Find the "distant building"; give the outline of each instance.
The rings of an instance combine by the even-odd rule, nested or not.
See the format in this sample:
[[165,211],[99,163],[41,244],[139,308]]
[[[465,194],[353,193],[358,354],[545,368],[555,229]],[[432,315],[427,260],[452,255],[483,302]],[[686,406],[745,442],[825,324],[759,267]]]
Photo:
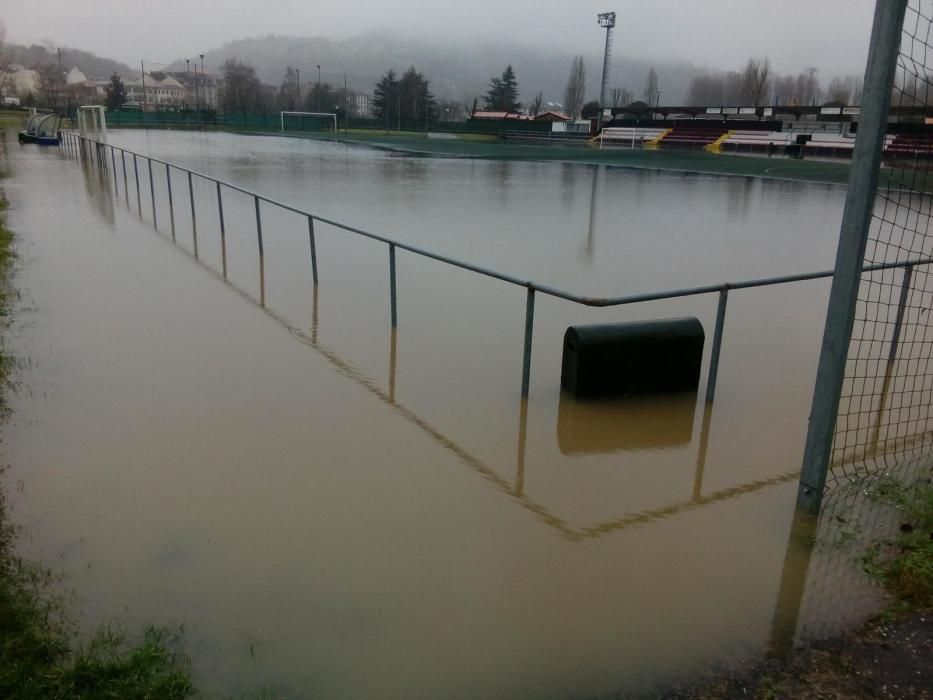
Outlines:
[[127,96],[127,104],[141,106],[148,111],[163,109],[178,109],[184,107],[186,103],[186,89],[184,85],[170,75],[162,73],[155,75],[147,73],[142,77],[123,81]]
[[478,111],[480,110],[474,112],[471,116],[472,119],[487,120],[532,120],[530,116],[516,112],[494,111]]
[[542,112],[532,118],[536,121],[564,122],[571,121],[571,117],[557,111],[553,111],[549,110],[549,111]]
[[41,77],[37,71],[25,68],[18,64],[10,64],[5,72],[0,73],[0,92],[3,96],[16,97],[22,99],[31,94],[37,95],[41,86]]
[[190,71],[177,71],[166,74],[183,86],[184,90],[184,106],[189,109],[195,109],[199,106],[209,109],[217,109],[219,98],[219,91],[221,80],[215,75]]
[[72,85],[88,81],[88,76],[76,66],[74,66],[66,73],[65,80],[65,85]]
[[370,95],[361,93],[351,93],[349,96],[349,107],[350,113],[354,116],[362,118],[368,118],[373,116],[372,99]]
[[88,80],[72,83],[67,83],[65,89],[65,93],[71,103],[82,105],[101,104],[105,102],[109,80],[98,79],[96,80]]

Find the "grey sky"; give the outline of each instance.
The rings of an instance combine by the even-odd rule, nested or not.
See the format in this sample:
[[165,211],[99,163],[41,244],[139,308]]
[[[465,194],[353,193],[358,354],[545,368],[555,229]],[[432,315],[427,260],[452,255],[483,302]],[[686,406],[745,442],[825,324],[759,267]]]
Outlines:
[[135,65],[140,58],[163,62],[207,51],[230,39],[270,34],[343,38],[377,30],[455,38],[459,41],[501,39],[571,51],[591,50],[602,41],[594,16],[599,11],[614,10],[619,14],[615,53],[648,58],[686,59],[704,67],[737,68],[749,55],[769,56],[777,72],[797,72],[810,65],[818,66],[824,76],[863,71],[874,0],[571,0],[359,0],[351,4],[313,0],[4,0],[0,16],[7,26],[8,39],[22,44],[46,41],[88,50]]

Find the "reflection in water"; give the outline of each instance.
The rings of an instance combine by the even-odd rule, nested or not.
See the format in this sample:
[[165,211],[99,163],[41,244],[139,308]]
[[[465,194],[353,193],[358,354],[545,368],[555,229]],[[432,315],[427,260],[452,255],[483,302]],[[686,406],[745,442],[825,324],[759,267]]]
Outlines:
[[[332,349],[319,341],[320,321],[316,286],[311,299],[311,326],[309,335],[266,305],[264,258],[259,256],[260,295],[258,299],[216,271],[203,261],[195,259],[198,264],[244,298],[260,307],[269,316],[288,329],[294,338],[317,351],[341,374],[351,379],[389,406],[408,422],[416,426],[439,445],[455,454],[463,463],[543,523],[558,530],[566,540],[573,542],[600,537],[629,527],[646,524],[703,506],[792,481],[797,478],[798,471],[787,472],[771,478],[755,480],[700,496],[709,422],[707,413],[698,458],[694,498],[660,507],[627,514],[591,525],[576,526],[524,493],[525,457],[527,438],[528,402],[519,400],[518,448],[515,484],[499,475],[498,471],[473,454],[455,440],[435,427],[426,419],[397,401],[396,394],[397,332],[390,334],[389,353],[389,378],[387,390]],[[621,449],[658,449],[690,443],[696,395],[643,400],[640,411],[618,405],[607,411],[571,405],[564,398],[559,406],[559,433],[559,443],[570,453],[586,454]],[[619,415],[628,421],[645,421],[645,432],[640,435],[638,430],[619,431],[617,421]],[[655,424],[650,429],[641,413],[647,410],[672,421],[670,426]],[[587,420],[595,420],[596,424],[587,429],[583,423]],[[179,248],[181,252],[194,259],[193,255]]]
[[588,221],[587,234],[581,258],[586,264],[591,264],[595,253],[594,225],[596,210],[597,192],[597,188],[600,170],[600,166],[593,166],[592,171],[591,192]]
[[802,600],[804,595],[817,529],[817,520],[808,514],[801,512],[796,512],[793,520],[782,570],[782,575],[769,638],[768,653],[772,656],[781,656],[792,650],[796,637]]
[[606,453],[635,450],[655,450],[688,445],[692,440],[692,430],[697,396],[696,391],[674,396],[633,397],[609,400],[577,400],[563,390],[560,397],[557,427],[557,439],[560,450],[564,455]]
[[85,189],[89,199],[96,208],[108,225],[112,228],[115,222],[114,201],[110,184],[109,169],[95,166],[88,158],[80,162],[84,176]]

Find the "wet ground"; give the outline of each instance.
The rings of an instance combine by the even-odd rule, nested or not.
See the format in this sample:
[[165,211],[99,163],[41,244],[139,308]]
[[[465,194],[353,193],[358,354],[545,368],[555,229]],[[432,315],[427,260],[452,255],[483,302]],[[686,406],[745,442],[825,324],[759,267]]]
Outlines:
[[[316,233],[321,286],[312,286],[306,219],[262,205],[265,258],[260,277],[252,199],[225,190],[225,262],[214,185],[193,179],[194,230],[186,177],[173,171],[174,241],[165,170],[140,160],[138,197],[131,164],[115,178],[46,150],[8,144],[10,226],[21,239],[17,285],[25,295],[9,345],[25,361],[2,451],[16,486],[13,508],[30,533],[23,550],[64,571],[88,622],[183,624],[200,685],[226,694],[266,688],[319,697],[576,697],[628,690],[749,655],[859,619],[877,598],[847,574],[856,568],[839,553],[816,567],[796,555],[791,516],[828,285],[821,281],[733,293],[730,298],[715,405],[706,408],[702,395],[591,406],[570,400],[558,390],[564,328],[575,323],[696,315],[711,338],[717,299],[706,295],[603,311],[538,296],[529,401],[519,400],[524,290],[399,252],[399,331],[389,328],[387,247],[319,224]],[[116,131],[112,142],[237,183],[299,207],[451,256],[578,292],[608,296],[830,267],[844,191],[836,186],[696,175],[674,175],[565,164],[421,159],[337,144],[221,134]]]

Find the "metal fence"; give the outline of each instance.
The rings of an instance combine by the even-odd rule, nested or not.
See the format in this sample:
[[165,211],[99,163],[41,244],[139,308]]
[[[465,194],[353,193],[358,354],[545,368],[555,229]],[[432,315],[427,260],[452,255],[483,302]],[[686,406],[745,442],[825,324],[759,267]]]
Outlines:
[[[272,206],[306,217],[307,222],[310,268],[314,284],[318,284],[318,264],[315,236],[316,225],[322,224],[384,244],[388,253],[390,322],[394,329],[398,322],[396,255],[399,250],[507,283],[525,289],[525,316],[523,330],[521,396],[527,398],[529,390],[536,294],[540,293],[588,307],[613,307],[660,300],[703,295],[717,295],[717,310],[705,391],[706,402],[714,401],[729,295],[736,290],[771,286],[832,277],[835,272],[827,270],[614,297],[588,297],[440,254],[327,218],[200,172],[71,132],[63,132],[62,147],[71,157],[89,159],[99,167],[111,170],[114,176],[114,188],[118,187],[118,173],[122,173],[124,189],[128,193],[131,186],[128,172],[131,167],[138,207],[143,208],[139,171],[140,164],[144,163],[148,171],[149,193],[153,222],[158,227],[157,203],[153,177],[153,166],[165,170],[170,226],[174,236],[175,200],[172,185],[172,171],[185,175],[193,225],[197,232],[197,216],[192,185],[194,177],[212,183],[216,189],[219,217],[218,222],[223,258],[227,259],[223,202],[223,191],[231,190],[253,198],[259,271],[264,273],[264,254],[261,204]],[[905,260],[878,263],[865,268],[866,272],[915,268],[933,263],[933,256],[927,255]]]
[[931,104],[933,69],[933,0],[878,0],[866,73],[862,108],[828,311],[804,460],[799,504],[810,512],[818,512],[825,491],[845,482],[886,474],[904,464],[924,459],[933,464],[933,337],[928,336],[933,297],[929,267],[911,264],[880,269],[876,266],[925,258],[933,254],[933,236],[930,231],[932,139],[923,127],[907,136],[898,136],[887,149],[903,152],[883,162],[882,154],[889,125],[891,103],[919,107]]

